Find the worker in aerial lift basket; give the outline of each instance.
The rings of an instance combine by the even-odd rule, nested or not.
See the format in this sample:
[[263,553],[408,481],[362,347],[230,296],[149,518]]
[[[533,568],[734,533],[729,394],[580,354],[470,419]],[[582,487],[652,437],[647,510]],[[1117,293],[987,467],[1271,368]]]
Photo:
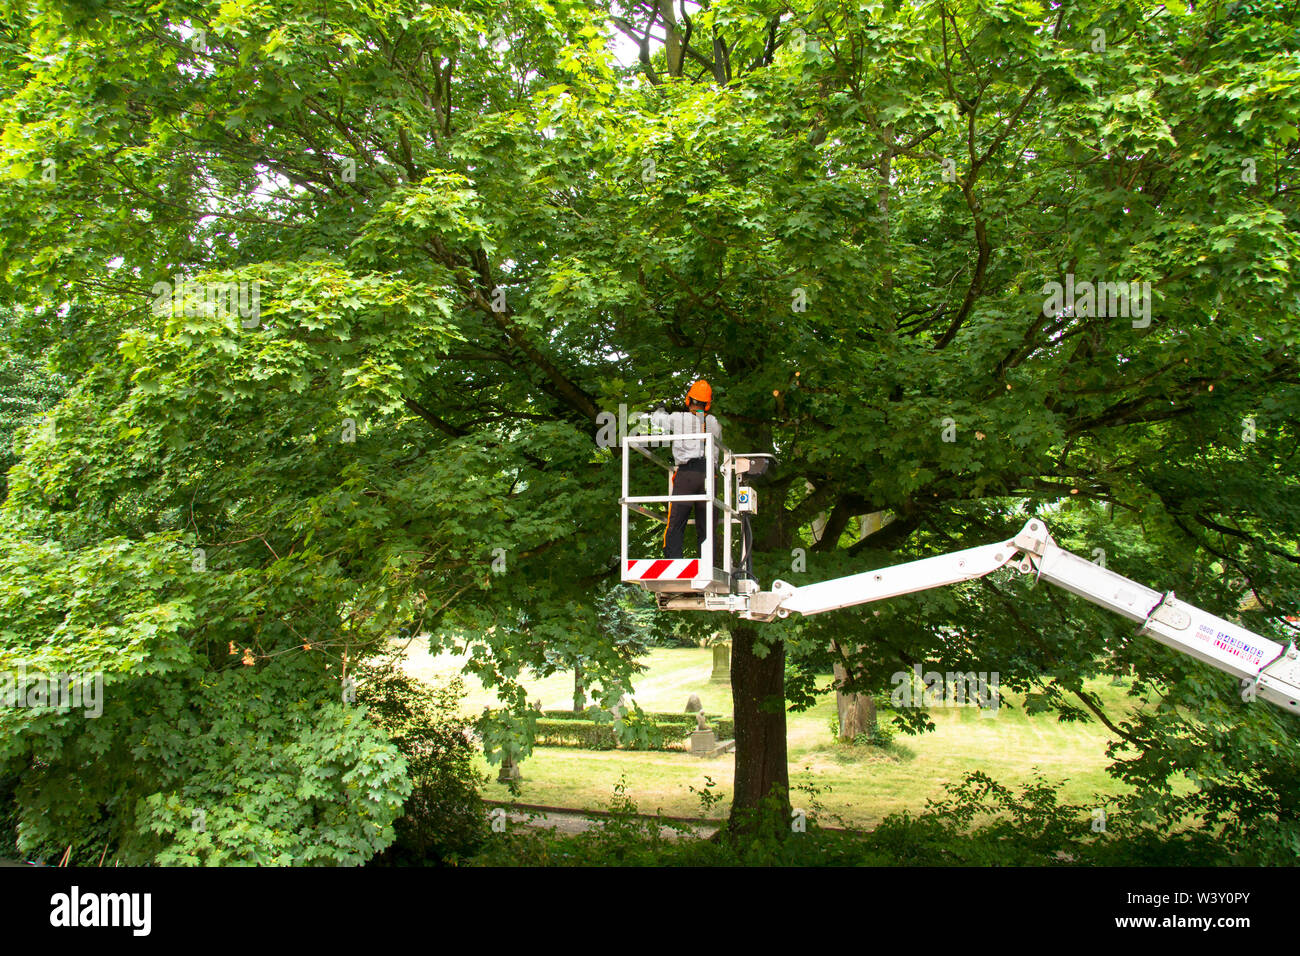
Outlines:
[[[652,423],[665,432],[673,434],[712,434],[715,439],[715,468],[718,464],[718,444],[721,440],[721,430],[717,419],[709,413],[713,391],[708,382],[702,379],[692,384],[685,397],[686,411],[667,412],[660,406],[652,415]],[[671,442],[675,468],[672,474],[672,496],[704,495],[707,488],[707,463],[705,441],[701,439]],[[664,538],[664,558],[682,558],[685,527],[694,510],[701,557],[711,529],[707,517],[706,502],[700,501],[674,503],[670,501]]]

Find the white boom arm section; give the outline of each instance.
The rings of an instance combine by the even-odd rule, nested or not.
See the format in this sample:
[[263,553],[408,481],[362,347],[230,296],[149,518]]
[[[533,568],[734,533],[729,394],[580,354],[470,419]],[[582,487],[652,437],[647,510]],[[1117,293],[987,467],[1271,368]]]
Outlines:
[[776,580],[771,591],[737,595],[708,601],[709,609],[732,610],[752,620],[770,620],[796,612],[809,615],[979,578],[1012,563],[1022,573],[1036,572],[1039,578],[1141,624],[1138,632],[1252,684],[1255,695],[1300,714],[1300,657],[1293,642],[1287,647],[1177,599],[1174,594],[1155,591],[1057,547],[1042,521],[1031,519],[1014,539],[800,587]]

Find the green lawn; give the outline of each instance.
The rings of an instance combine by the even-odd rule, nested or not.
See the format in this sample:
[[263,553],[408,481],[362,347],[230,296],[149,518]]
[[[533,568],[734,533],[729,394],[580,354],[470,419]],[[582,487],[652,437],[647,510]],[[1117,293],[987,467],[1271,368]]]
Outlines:
[[[1063,783],[1063,800],[1088,803],[1098,794],[1118,793],[1120,785],[1104,773],[1109,734],[1100,724],[1061,724],[1052,715],[1025,717],[1018,696],[1003,692],[1001,709],[983,715],[975,708],[932,708],[936,731],[919,737],[897,736],[893,752],[833,744],[828,724],[835,712],[834,697],[828,691],[811,711],[787,714],[791,786],[810,783],[819,788],[824,823],[871,827],[889,813],[923,810],[927,799],[943,797],[945,783],[958,783],[966,771],[981,770],[1008,786],[1028,782],[1037,769],[1052,783]],[[688,787],[702,788],[708,775],[727,798],[713,812],[721,815],[729,804],[734,755],[704,761],[679,752],[597,752],[563,748],[540,748],[523,763],[521,802],[581,808],[604,808],[621,776],[626,779],[628,792],[643,812],[696,816],[700,803]],[[730,685],[709,683],[712,657],[710,649],[659,649],[643,659],[650,669],[637,680],[634,698],[645,711],[683,711],[689,694],[698,693],[708,713],[731,714]],[[435,658],[413,644],[405,661],[409,674],[433,682],[460,671],[461,660],[448,655]],[[531,700],[540,697],[546,710],[571,707],[572,674],[525,682]],[[1123,689],[1103,680],[1091,685],[1114,715],[1128,711]],[[466,712],[477,714],[496,701],[475,679],[467,676]],[[495,771],[484,795],[493,799],[511,799],[506,787],[495,783]],[[807,806],[808,796],[796,793],[794,804]]]

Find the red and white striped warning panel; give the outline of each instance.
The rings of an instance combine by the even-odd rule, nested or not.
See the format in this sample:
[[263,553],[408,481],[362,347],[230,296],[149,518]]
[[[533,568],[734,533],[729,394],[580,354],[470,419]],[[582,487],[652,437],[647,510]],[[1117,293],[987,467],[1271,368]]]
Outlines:
[[698,559],[643,559],[641,560],[628,560],[623,577],[624,580],[668,580],[691,579],[697,576],[700,563]]

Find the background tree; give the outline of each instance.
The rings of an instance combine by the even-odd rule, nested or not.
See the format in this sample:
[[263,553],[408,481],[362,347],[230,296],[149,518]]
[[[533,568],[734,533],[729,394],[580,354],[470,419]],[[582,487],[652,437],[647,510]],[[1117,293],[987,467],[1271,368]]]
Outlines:
[[[73,4],[4,13],[5,214],[6,298],[20,306],[20,333],[54,346],[57,365],[77,380],[67,398],[27,438],[4,514],[0,669],[105,673],[107,699],[100,719],[5,709],[2,766],[19,774],[20,833],[25,853],[112,848],[120,861],[359,862],[385,846],[411,787],[406,761],[350,699],[348,678],[393,636],[433,628],[443,646],[470,652],[470,668],[524,711],[520,673],[594,624],[587,589],[611,568],[608,551],[583,530],[605,499],[589,433],[554,413],[550,392],[575,397],[523,332],[532,319],[498,303],[486,256],[498,234],[531,248],[549,192],[513,163],[488,187],[502,117],[527,106],[538,68],[558,74],[589,27],[581,11],[517,9],[517,17],[417,4],[375,11],[283,4],[253,12],[199,3],[169,13],[130,3],[101,20]],[[587,672],[617,687],[627,660],[589,642]],[[211,301],[208,291],[229,282],[258,307],[251,315]],[[491,625],[502,607],[528,609],[527,640]],[[478,41],[502,31],[520,39],[507,53]],[[496,218],[474,210],[491,193]],[[479,167],[481,196],[462,171]]]

